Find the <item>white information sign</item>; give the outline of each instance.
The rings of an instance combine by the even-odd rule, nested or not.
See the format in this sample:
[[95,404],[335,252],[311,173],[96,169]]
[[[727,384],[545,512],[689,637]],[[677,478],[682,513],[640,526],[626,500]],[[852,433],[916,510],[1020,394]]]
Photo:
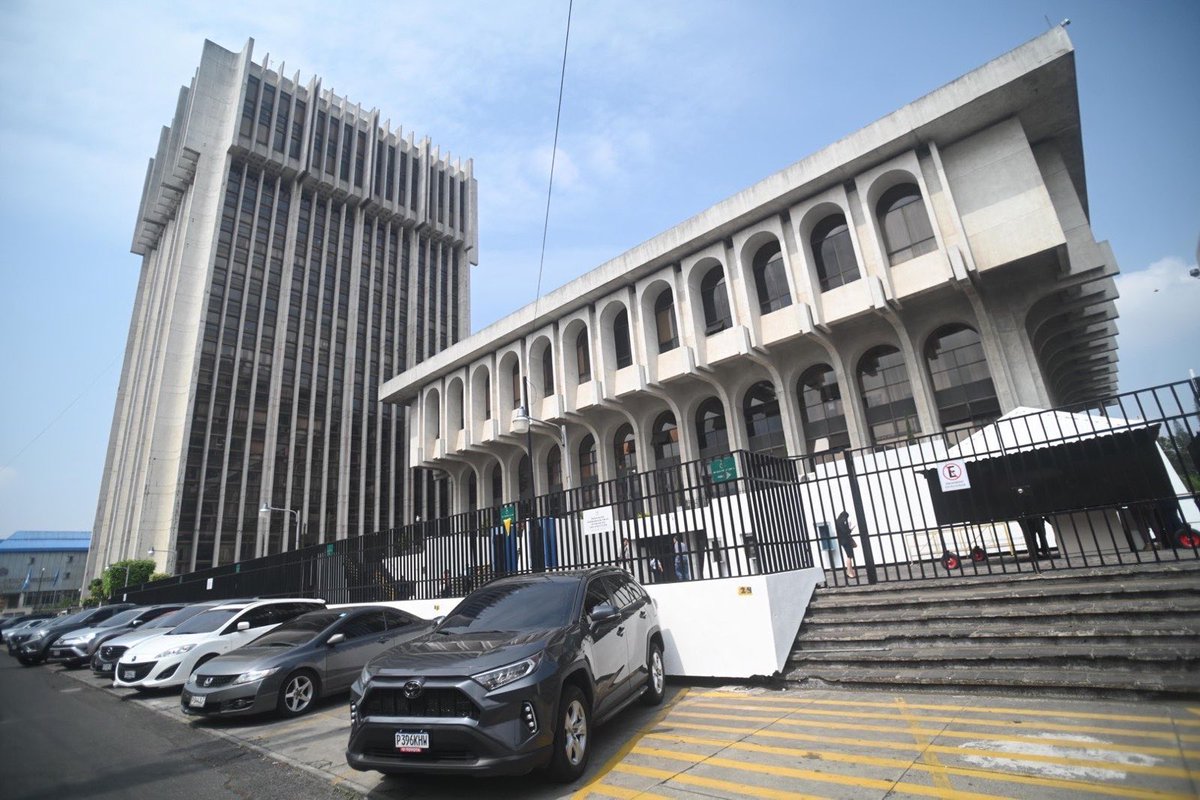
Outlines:
[[592,535],[613,532],[615,528],[612,506],[604,506],[599,508],[585,509],[582,514],[583,535]]
[[213,587],[213,577],[212,579],[211,577],[207,579],[206,584],[206,590],[211,590]]
[[967,489],[971,488],[965,460],[956,460],[943,461],[938,468],[938,473],[941,490],[944,492]]

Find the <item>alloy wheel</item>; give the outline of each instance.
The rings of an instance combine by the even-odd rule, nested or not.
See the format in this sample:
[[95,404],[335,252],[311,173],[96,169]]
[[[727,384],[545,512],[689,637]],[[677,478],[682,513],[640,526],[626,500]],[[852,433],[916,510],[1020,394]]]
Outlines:
[[564,749],[567,760],[573,766],[581,763],[586,755],[587,741],[588,734],[586,712],[580,700],[572,700],[566,710],[564,718],[565,734]]
[[289,680],[284,690],[284,705],[289,713],[298,714],[305,710],[312,701],[315,687],[311,678],[306,675],[301,674],[293,677]]

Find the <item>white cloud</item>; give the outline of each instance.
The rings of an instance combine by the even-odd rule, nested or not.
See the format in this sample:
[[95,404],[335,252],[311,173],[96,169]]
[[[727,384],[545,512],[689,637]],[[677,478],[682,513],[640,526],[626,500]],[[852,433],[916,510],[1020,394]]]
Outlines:
[[1170,255],[1157,261],[1142,270],[1121,273],[1115,280],[1120,294],[1117,304],[1119,314],[1118,327],[1119,383],[1123,392],[1188,378],[1188,369],[1200,370],[1200,280],[1189,275],[1189,269],[1196,265]]

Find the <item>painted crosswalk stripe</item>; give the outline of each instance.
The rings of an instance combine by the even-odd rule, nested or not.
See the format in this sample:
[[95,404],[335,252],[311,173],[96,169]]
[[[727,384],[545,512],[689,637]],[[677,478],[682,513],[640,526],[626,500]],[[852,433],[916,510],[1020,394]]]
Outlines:
[[807,793],[780,790],[756,786],[739,782],[728,781],[696,775],[686,772],[677,772],[622,762],[616,766],[614,771],[642,777],[656,778],[662,782],[676,782],[686,785],[731,793],[736,796],[762,798],[766,800],[827,800],[820,796]]
[[[1115,764],[1099,760],[1037,754],[1017,754],[1001,751],[930,744],[929,748],[943,754],[962,756],[975,756],[1100,769],[1111,771],[1132,772],[1165,777],[1191,779],[1191,774],[1186,769],[1136,764]],[[668,721],[672,727],[709,732],[718,732],[761,736],[792,741],[813,742],[828,745],[838,744],[877,750],[884,749],[918,753],[920,748],[911,743],[872,739],[862,739],[816,734],[805,734],[766,728],[752,728],[691,723],[673,717]]]
[[[1094,712],[1078,712],[1063,710],[1011,707],[994,707],[954,704],[936,704],[910,703],[909,709],[940,711],[946,711],[1038,717],[1061,717],[1071,719],[1085,719],[1121,722],[1141,722],[1149,724],[1168,725],[1174,724],[1200,728],[1200,719],[1173,719],[1169,717],[1122,714],[1109,714]],[[810,698],[771,697],[732,692],[710,691],[694,693],[692,698],[703,697],[734,698],[751,702],[763,702],[859,708],[896,708],[896,702],[853,701]],[[1190,712],[1200,714],[1200,708],[1188,708]]]
[[[1036,730],[1095,735],[1120,736],[1135,738],[1159,739],[1169,741],[1200,742],[1200,736],[1177,735],[1172,731],[1147,730],[1128,728],[1070,724],[1039,721],[989,719],[970,717],[931,715],[913,715],[913,718],[923,722],[959,725],[977,725],[991,727],[1012,727],[1029,728],[1036,725]],[[846,711],[793,707],[782,705],[761,706],[747,704],[700,700],[687,703],[684,708],[704,708],[753,711],[758,710],[786,713],[791,719],[799,715],[805,717],[831,717],[843,719],[848,716]],[[853,719],[866,720],[894,720],[898,718],[894,713],[860,711],[853,714]]]
[[[845,722],[819,721],[808,721],[787,718],[775,720],[773,724],[801,728],[809,728],[819,725],[822,730],[836,730],[903,735],[917,733],[937,737],[974,740],[978,739],[1080,749],[1090,751],[1097,750],[1172,758],[1181,756],[1200,759],[1200,751],[1181,750],[1177,747],[1164,747],[1145,745],[1129,745],[1091,740],[1050,737],[1002,735],[985,731],[957,731],[946,729],[904,729],[899,727]],[[672,716],[680,716],[733,721],[767,722],[768,718],[688,711],[677,709]]]
[[913,769],[932,773],[1006,782],[1086,793],[1144,800],[1185,800],[1194,796],[1190,793],[1177,793],[1120,786],[1088,781],[1031,776],[973,768],[941,765],[937,767],[913,763],[910,759],[890,758],[849,753],[765,745],[739,740],[716,739],[682,735],[677,732],[650,733],[646,739],[698,746],[704,746],[795,758],[817,759],[824,762],[874,766],[892,769]]
[[993,800],[1001,795],[956,790],[952,788],[923,785],[909,782],[852,776],[796,768],[779,765],[742,762],[717,756],[707,756],[639,745],[633,749],[633,753],[660,759],[677,760],[725,769],[851,787],[858,789],[872,789],[888,793],[895,792],[935,798],[953,798],[957,800]]

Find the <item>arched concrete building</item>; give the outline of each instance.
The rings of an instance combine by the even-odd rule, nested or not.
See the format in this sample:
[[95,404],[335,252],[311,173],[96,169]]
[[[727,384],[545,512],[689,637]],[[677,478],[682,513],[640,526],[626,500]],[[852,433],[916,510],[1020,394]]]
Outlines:
[[737,449],[811,455],[977,426],[1019,406],[1043,407],[1093,398],[1116,389],[1114,257],[1106,243],[1095,241],[1089,225],[1073,48],[1063,28],[1055,29],[766,179],[548,294],[535,306],[528,306],[385,382],[380,397],[407,406],[410,467],[437,470],[441,489],[414,494],[406,518],[441,516],[512,500],[530,492],[525,438],[514,426],[527,380],[531,416],[553,424],[535,426],[533,461],[538,494]]

